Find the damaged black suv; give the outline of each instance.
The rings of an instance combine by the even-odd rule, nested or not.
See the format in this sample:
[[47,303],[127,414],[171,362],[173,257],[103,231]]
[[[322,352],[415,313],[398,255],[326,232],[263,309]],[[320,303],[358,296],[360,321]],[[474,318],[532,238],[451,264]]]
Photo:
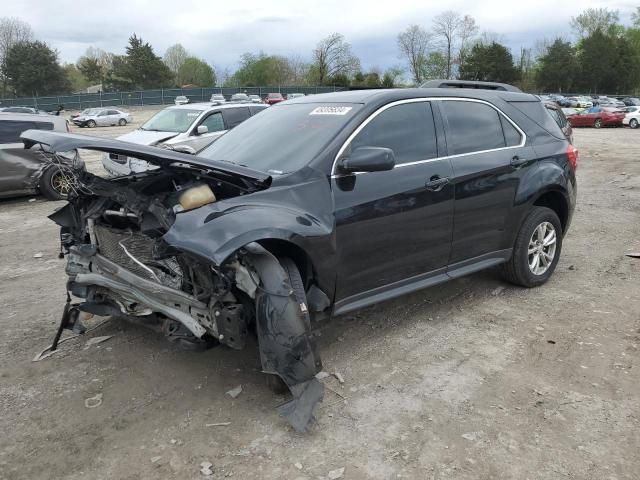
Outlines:
[[122,316],[158,326],[171,340],[190,344],[222,343],[237,350],[244,347],[249,335],[256,334],[262,366],[274,387],[288,386],[293,398],[279,409],[297,430],[306,430],[324,390],[315,375],[323,368],[311,332],[314,321],[338,315],[499,264],[508,280],[528,288],[543,284],[554,271],[575,205],[577,154],[537,97],[519,92],[455,88],[420,88],[345,92],[299,98],[276,105],[240,125],[195,156],[113,140],[35,130],[24,132],[24,141],[43,144],[55,151],[87,149],[139,158],[160,168],[130,176],[106,179],[80,171],[67,204],[50,217],[61,226],[61,249],[67,260],[68,292],[79,301],[67,305],[63,325],[73,324],[79,312]]

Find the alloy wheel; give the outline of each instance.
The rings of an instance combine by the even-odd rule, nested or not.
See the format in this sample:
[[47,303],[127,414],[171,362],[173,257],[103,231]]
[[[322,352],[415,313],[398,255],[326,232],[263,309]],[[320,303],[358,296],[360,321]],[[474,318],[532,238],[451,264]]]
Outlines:
[[63,172],[59,170],[51,178],[50,183],[52,188],[58,193],[62,196],[67,197],[71,189],[71,185],[70,178]]
[[536,227],[533,232],[530,239],[528,249],[528,263],[530,271],[535,275],[543,275],[549,268],[553,262],[556,252],[556,244],[557,236],[555,227],[549,222],[543,222]]

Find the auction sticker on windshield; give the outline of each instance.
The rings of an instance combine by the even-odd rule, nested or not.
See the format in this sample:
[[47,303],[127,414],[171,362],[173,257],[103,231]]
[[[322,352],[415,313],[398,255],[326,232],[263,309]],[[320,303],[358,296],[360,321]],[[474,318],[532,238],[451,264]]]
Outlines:
[[337,106],[321,106],[323,107],[318,107],[309,113],[309,115],[346,115],[353,107]]

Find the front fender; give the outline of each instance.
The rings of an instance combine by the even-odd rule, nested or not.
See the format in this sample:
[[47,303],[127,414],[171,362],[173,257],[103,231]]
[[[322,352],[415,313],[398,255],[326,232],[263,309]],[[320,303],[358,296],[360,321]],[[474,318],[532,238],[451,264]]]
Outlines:
[[307,244],[321,241],[331,235],[331,229],[320,223],[318,219],[302,212],[273,207],[246,205],[220,212],[208,212],[201,209],[177,215],[176,221],[164,236],[164,240],[170,245],[205,258],[218,265],[223,263],[232,254],[240,248],[254,241],[265,239],[278,239],[292,242],[305,250]]

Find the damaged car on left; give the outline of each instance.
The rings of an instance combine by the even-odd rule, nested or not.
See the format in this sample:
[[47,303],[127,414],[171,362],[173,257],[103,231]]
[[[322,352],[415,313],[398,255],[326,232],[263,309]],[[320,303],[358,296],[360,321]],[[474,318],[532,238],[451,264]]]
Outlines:
[[74,176],[85,168],[75,149],[64,152],[52,152],[44,145],[21,140],[20,136],[22,132],[32,129],[47,131],[69,132],[67,121],[60,116],[45,116],[37,114],[13,113],[0,113],[0,198],[8,198],[26,195],[43,194],[47,199],[54,200],[66,199],[74,183]]

